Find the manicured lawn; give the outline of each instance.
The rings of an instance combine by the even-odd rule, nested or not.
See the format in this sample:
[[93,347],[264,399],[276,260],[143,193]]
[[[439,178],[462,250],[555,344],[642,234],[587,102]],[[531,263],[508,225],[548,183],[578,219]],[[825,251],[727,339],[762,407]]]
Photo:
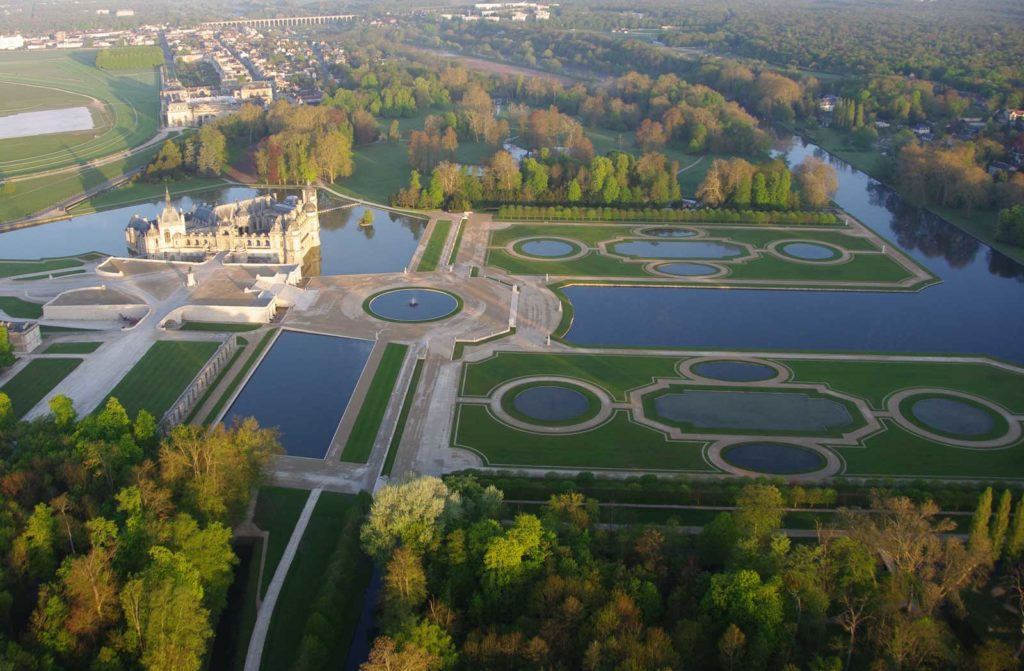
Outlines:
[[416,362],[407,393],[404,400],[395,431],[392,438],[381,473],[390,476],[404,432],[405,425],[411,408],[422,372],[424,360],[420,359]]
[[43,259],[36,261],[28,261],[6,260],[0,261],[0,277],[8,277],[33,273],[43,273],[75,267],[83,265],[80,259],[73,257]]
[[100,342],[65,342],[63,343],[55,343],[46,348],[43,353],[50,354],[88,354],[97,350],[104,343]]
[[31,361],[17,374],[6,383],[0,390],[10,397],[14,415],[19,418],[23,417],[67,376],[81,364],[83,360],[76,358],[35,359]]
[[178,330],[187,331],[220,332],[246,332],[256,330],[262,327],[264,324],[230,323],[200,322],[184,322]]
[[417,272],[431,272],[436,270],[440,261],[450,230],[452,223],[450,220],[437,220],[435,224],[429,240],[417,267]]
[[265,334],[253,350],[243,367],[232,381],[221,397],[203,421],[204,426],[214,422],[223,409],[224,406],[258,360],[261,354],[266,348],[278,331],[278,329],[272,329]]
[[321,642],[329,647],[329,659],[336,660],[338,668],[342,666],[360,616],[372,566],[359,547],[358,530],[362,512],[361,501],[354,496],[323,492],[313,512],[277,602],[265,642],[261,670],[266,671],[286,671],[293,668],[303,635],[307,632],[311,611],[325,587],[323,580],[332,560],[341,560],[348,568],[345,592],[331,606],[337,621],[330,640]]
[[282,556],[309,494],[306,490],[267,486],[260,489],[253,520],[260,529],[268,532],[266,563],[260,589],[261,596],[268,587]]
[[366,463],[370,456],[385,413],[408,349],[407,345],[395,343],[388,343],[379,363],[370,387],[365,396],[357,418],[341,455],[341,461],[357,463]]
[[399,143],[379,142],[355,148],[354,152],[355,168],[353,175],[339,180],[334,185],[339,191],[378,203],[387,203],[392,195],[408,184],[411,169],[408,164],[408,143]]
[[[693,224],[654,226],[703,232],[706,237],[691,239],[696,243],[707,241],[749,245],[753,252],[742,251],[741,256],[730,258],[686,259],[656,258],[657,250],[643,257],[615,255],[615,244],[610,244],[608,254],[602,252],[597,245],[623,239],[666,244],[668,240],[637,234],[635,224],[518,224],[492,232],[487,255],[487,264],[502,268],[513,274],[538,276],[547,274],[563,277],[659,279],[662,283],[693,284],[695,279],[665,277],[648,272],[644,266],[650,261],[706,261],[728,265],[730,275],[722,281],[764,281],[821,283],[844,282],[898,283],[910,277],[910,273],[869,239],[849,233],[845,229],[829,230],[810,229],[806,226],[736,225],[732,226]],[[505,246],[532,237],[557,237],[575,240],[589,250],[584,256],[567,259],[521,258],[506,251]],[[855,253],[848,261],[838,264],[815,264],[789,260],[769,251],[767,246],[782,241],[820,242]],[[690,238],[675,238],[684,243]]]
[[42,304],[29,302],[15,297],[4,296],[0,296],[0,309],[12,318],[23,319],[36,319],[41,317],[43,313]]
[[139,410],[145,409],[153,415],[158,421],[195,377],[203,366],[220,346],[219,341],[174,341],[164,340],[155,342],[143,357],[111,391],[110,396],[118,399],[130,417],[134,418]]
[[[573,435],[549,435],[518,431],[498,421],[484,405],[460,404],[457,410],[453,443],[480,452],[491,465],[656,469],[688,471],[710,469],[704,462],[700,443],[667,441],[661,433],[633,423],[625,410],[618,410],[610,421],[593,430]],[[773,359],[792,371],[792,383],[823,384],[836,391],[862,399],[876,410],[883,410],[888,396],[906,388],[933,387],[973,394],[1002,406],[1015,415],[1024,414],[1024,385],[1020,375],[986,363],[793,359],[780,356]],[[1024,478],[1024,440],[1001,449],[965,449],[934,442],[904,430],[888,419],[881,420],[884,429],[865,438],[860,446],[831,446],[844,463],[843,475],[869,477]],[[655,378],[680,379],[676,366],[685,356],[520,353],[500,352],[489,359],[464,365],[460,396],[487,397],[500,383],[533,375],[560,375],[589,381],[605,389],[615,401],[623,402],[627,391],[650,383]],[[815,433],[823,445],[830,446],[827,433]],[[857,425],[860,415],[854,407],[850,412]],[[738,428],[726,431],[740,435],[750,431]]]

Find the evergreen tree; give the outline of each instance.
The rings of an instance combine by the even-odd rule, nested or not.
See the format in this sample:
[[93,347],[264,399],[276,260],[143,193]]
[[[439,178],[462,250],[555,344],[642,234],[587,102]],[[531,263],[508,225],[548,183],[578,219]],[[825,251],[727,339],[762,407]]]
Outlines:
[[1020,559],[1024,553],[1024,495],[1023,493],[1016,506],[1012,522],[1012,526],[1005,550],[1005,558],[1011,561],[1016,561]]
[[1012,502],[1012,496],[1010,490],[1005,490],[1000,498],[995,518],[992,523],[991,536],[992,557],[994,561],[998,561],[1001,557],[1004,550],[1007,532],[1009,527]]
[[978,504],[971,521],[968,543],[969,550],[977,556],[991,558],[993,550],[989,531],[992,509],[992,500],[993,496],[992,487],[987,487],[979,498]]

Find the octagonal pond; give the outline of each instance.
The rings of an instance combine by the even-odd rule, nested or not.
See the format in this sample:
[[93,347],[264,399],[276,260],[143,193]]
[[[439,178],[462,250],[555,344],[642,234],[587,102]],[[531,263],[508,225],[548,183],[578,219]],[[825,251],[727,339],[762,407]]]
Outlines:
[[726,447],[722,453],[722,458],[728,463],[744,470],[773,475],[788,475],[812,472],[821,469],[826,463],[824,457],[814,450],[794,444],[767,442],[753,442]]
[[646,236],[661,238],[686,238],[695,236],[698,232],[690,229],[667,227],[644,228],[641,233]]
[[424,322],[442,319],[452,315],[460,309],[459,299],[453,294],[435,289],[413,288],[403,288],[386,291],[370,298],[365,305],[365,309],[372,315],[385,320],[401,322]]
[[967,401],[943,397],[931,397],[914,401],[910,407],[913,417],[930,429],[941,433],[974,437],[984,435],[994,430],[996,425],[995,417],[988,411]]
[[516,251],[524,255],[542,258],[559,258],[569,256],[579,251],[580,248],[576,245],[565,240],[536,238],[517,243],[514,247]]
[[722,259],[738,257],[744,254],[744,250],[735,244],[709,241],[668,240],[663,241],[631,240],[608,245],[611,252],[624,256],[642,259]]
[[517,412],[532,420],[543,422],[567,422],[584,417],[591,408],[591,402],[582,391],[569,387],[557,385],[539,385],[530,387],[514,393],[512,404]]
[[733,431],[764,431],[827,434],[851,425],[855,421],[846,406],[838,401],[801,392],[737,391],[722,391],[702,389],[685,389],[655,397],[653,404],[657,417],[698,430],[726,433]]
[[655,269],[660,272],[670,275],[682,277],[696,277],[701,276],[714,275],[720,272],[718,268],[707,264],[688,262],[677,262],[657,265]]

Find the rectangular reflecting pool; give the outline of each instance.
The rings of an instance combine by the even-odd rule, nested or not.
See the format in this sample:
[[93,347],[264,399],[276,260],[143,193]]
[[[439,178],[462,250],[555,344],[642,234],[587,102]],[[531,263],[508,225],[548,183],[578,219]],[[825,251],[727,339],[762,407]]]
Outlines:
[[285,331],[278,338],[224,417],[224,423],[229,424],[236,418],[255,417],[261,426],[279,428],[282,445],[288,455],[321,459],[325,456],[373,347],[372,341]]

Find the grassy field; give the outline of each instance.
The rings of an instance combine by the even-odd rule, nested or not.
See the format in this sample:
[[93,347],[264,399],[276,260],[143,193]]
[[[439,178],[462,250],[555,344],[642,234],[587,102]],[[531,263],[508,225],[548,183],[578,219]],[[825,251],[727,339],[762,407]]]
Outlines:
[[[354,148],[355,169],[352,176],[340,179],[333,185],[338,191],[377,203],[388,203],[392,195],[408,185],[411,168],[408,159],[408,142],[378,142]],[[496,151],[484,143],[462,142],[455,154],[455,161],[467,165],[480,165]],[[424,187],[429,180],[429,176],[420,176]],[[421,121],[417,128],[422,128]]]
[[395,343],[388,343],[376,370],[372,383],[364,398],[356,420],[341,455],[341,461],[357,463],[366,463],[370,456],[385,413],[408,349],[407,345]]
[[77,267],[83,265],[82,261],[75,257],[62,257],[60,258],[41,259],[37,261],[29,261],[7,260],[0,261],[0,277],[7,277],[23,275],[34,273],[43,273]]
[[[634,423],[626,410],[617,410],[608,422],[593,430],[573,435],[556,435],[521,432],[500,422],[482,405],[460,404],[457,409],[453,443],[480,452],[491,464],[553,466],[594,469],[615,468],[702,471],[713,470],[704,459],[702,443],[692,441],[668,441],[662,433]],[[791,370],[791,382],[827,385],[831,389],[863,399],[875,412],[884,410],[887,397],[897,390],[915,387],[935,387],[974,394],[1002,406],[1015,415],[1024,414],[1024,388],[1020,375],[990,364],[923,361],[873,361],[810,359],[789,359],[781,357],[774,360]],[[843,475],[869,477],[1024,478],[1024,440],[1001,449],[971,450],[933,442],[904,430],[889,419],[881,419],[883,430],[866,438],[858,447],[831,446],[843,461]],[[536,375],[557,375],[577,378],[599,385],[617,402],[625,402],[627,391],[650,383],[654,378],[680,378],[675,366],[683,357],[632,355],[518,353],[500,352],[490,359],[465,365],[460,396],[487,398],[495,387],[509,380]],[[821,445],[831,445],[827,434],[815,434]],[[741,435],[747,432],[738,428],[731,432]]]
[[51,345],[43,351],[47,354],[88,354],[96,351],[104,343],[100,342],[65,342],[63,343],[56,343]]
[[215,341],[176,341],[162,340],[154,343],[142,358],[112,390],[110,396],[118,399],[130,416],[134,418],[139,410],[145,409],[159,420],[193,379],[222,343]]
[[158,78],[155,68],[114,73],[94,67],[95,50],[8,52],[0,55],[0,115],[87,106],[93,118],[94,129],[0,140],[0,173],[10,176],[77,164],[135,146],[150,138],[157,131],[159,111]]
[[380,474],[390,476],[404,432],[405,425],[412,405],[422,372],[424,360],[420,359],[416,362],[410,382],[397,423],[395,431],[392,437],[382,469]]
[[42,304],[29,302],[15,297],[5,296],[0,296],[0,309],[12,318],[23,319],[36,319],[42,316]]
[[440,261],[450,230],[452,222],[449,220],[437,220],[420,260],[417,269],[418,272],[431,272],[436,270]]
[[276,570],[296,523],[309,495],[309,491],[279,487],[262,487],[259,492],[253,521],[262,530],[268,532],[268,538],[266,552],[266,563],[262,580],[259,586],[260,594],[264,594]]
[[68,375],[79,366],[83,360],[76,358],[54,358],[52,359],[36,359],[30,362],[18,373],[0,388],[0,392],[7,394],[11,400],[14,416],[20,418],[27,413]]
[[324,588],[323,580],[333,559],[339,558],[339,550],[350,561],[353,569],[346,579],[347,588],[339,604],[336,599],[333,604],[340,626],[334,630],[333,640],[321,642],[332,647],[330,658],[336,660],[338,668],[342,666],[363,606],[363,600],[371,570],[370,563],[362,554],[358,542],[358,520],[362,513],[360,500],[353,496],[324,492],[316,505],[278,599],[266,638],[261,669],[265,671],[285,671],[292,669],[302,637],[306,633],[311,610]]
[[[693,284],[685,277],[672,278],[649,272],[644,267],[649,261],[706,261],[726,265],[729,270],[728,280],[742,281],[801,281],[812,285],[817,282],[890,282],[896,290],[905,289],[895,285],[912,275],[889,255],[884,253],[869,239],[839,230],[809,230],[805,227],[699,225],[687,224],[670,227],[704,231],[707,237],[693,240],[749,245],[756,257],[742,247],[740,256],[731,258],[685,259],[657,258],[653,255],[638,257],[603,253],[597,246],[620,238],[662,244],[667,240],[634,234],[635,225],[607,224],[565,225],[556,224],[516,224],[491,233],[486,263],[519,275],[651,279],[680,284]],[[538,259],[522,258],[506,251],[505,247],[521,239],[552,236],[576,240],[589,250],[586,255],[568,259]],[[768,246],[779,241],[799,241],[824,243],[855,253],[849,261],[836,264],[815,264],[789,260],[769,251]]]
[[0,221],[19,218],[44,210],[85,191],[149,163],[153,156],[160,150],[156,145],[128,158],[116,160],[99,167],[89,167],[60,175],[37,177],[7,184],[5,192],[0,197]]

